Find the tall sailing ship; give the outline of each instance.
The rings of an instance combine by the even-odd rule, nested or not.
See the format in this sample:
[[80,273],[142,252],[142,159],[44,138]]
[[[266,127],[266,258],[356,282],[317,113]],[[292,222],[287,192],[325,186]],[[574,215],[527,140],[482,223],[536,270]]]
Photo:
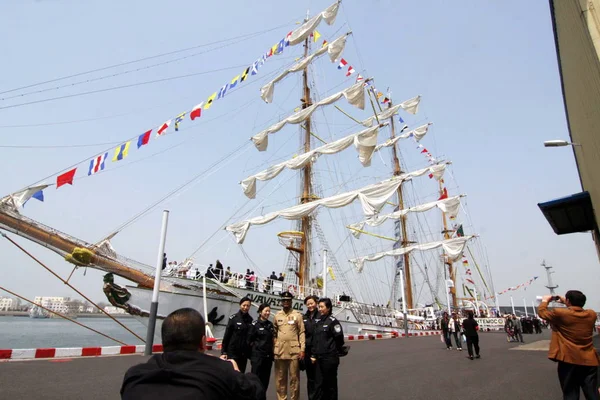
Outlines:
[[[181,307],[193,307],[206,313],[217,337],[223,331],[227,316],[237,311],[239,299],[249,297],[255,304],[268,303],[279,309],[279,292],[290,291],[296,296],[293,307],[302,311],[304,296],[332,297],[334,304],[334,315],[342,322],[347,333],[397,332],[403,326],[405,314],[411,328],[425,326],[436,317],[435,312],[449,307],[487,310],[486,302],[493,294],[489,269],[482,271],[472,250],[474,235],[464,235],[463,225],[456,222],[460,212],[462,195],[449,196],[443,178],[451,162],[435,158],[418,143],[426,136],[431,124],[425,123],[410,129],[403,119],[417,114],[422,97],[416,95],[394,105],[391,94],[376,90],[374,77],[362,77],[342,57],[350,31],[319,44],[317,28],[324,23],[331,26],[335,23],[340,4],[336,2],[300,25],[243,72],[242,77],[222,88],[218,95],[244,81],[269,59],[294,46],[303,45],[303,55],[261,87],[260,96],[267,105],[273,102],[276,89],[292,76],[301,80],[300,103],[289,108],[295,110],[252,137],[252,143],[259,152],[269,152],[269,137],[283,130],[299,129],[300,144],[291,157],[241,180],[242,193],[255,200],[259,186],[290,170],[299,172],[297,202],[279,210],[227,224],[225,229],[241,247],[253,227],[288,220],[293,224],[277,234],[278,238],[261,238],[262,248],[252,248],[248,252],[256,254],[280,241],[288,255],[287,262],[278,270],[286,276],[283,281],[269,277],[252,278],[225,275],[221,269],[210,269],[191,258],[163,270],[160,286],[159,318]],[[19,235],[61,255],[76,268],[87,267],[105,271],[104,291],[110,303],[143,320],[148,316],[156,268],[120,255],[113,248],[110,236],[97,243],[90,243],[54,229],[24,215],[21,210],[24,203],[49,185],[30,186],[0,200],[0,229]],[[336,159],[355,148],[358,160],[353,163],[367,172],[374,159],[380,158],[386,176],[377,178],[367,174],[360,179],[368,185],[356,185],[341,174],[333,175],[328,182],[315,166],[323,162],[335,167]],[[326,57],[347,75],[346,88],[323,98],[318,90],[310,71]],[[328,126],[326,118],[316,124],[319,115],[326,116],[326,111],[340,114],[351,126],[354,132],[340,138],[323,139],[317,126]],[[419,153],[429,155],[426,166],[409,171],[402,159],[399,148],[402,142],[419,145]],[[418,196],[411,182],[421,179],[436,195]],[[350,222],[344,213],[337,222],[330,214],[340,207],[361,216]],[[343,99],[363,115],[359,120],[336,104]],[[198,114],[217,99],[214,94],[207,102],[192,109]],[[337,229],[337,248],[330,247],[328,236]],[[114,274],[134,283],[123,286],[114,283]],[[391,166],[384,162],[383,153],[391,153]],[[324,185],[337,179],[343,182],[333,188]],[[332,223],[321,224],[319,216],[329,217]],[[338,261],[340,250],[352,252]],[[431,229],[426,219],[435,213]],[[479,273],[471,272],[468,259]],[[391,227],[394,237],[384,235]],[[202,306],[206,292],[206,309]]]

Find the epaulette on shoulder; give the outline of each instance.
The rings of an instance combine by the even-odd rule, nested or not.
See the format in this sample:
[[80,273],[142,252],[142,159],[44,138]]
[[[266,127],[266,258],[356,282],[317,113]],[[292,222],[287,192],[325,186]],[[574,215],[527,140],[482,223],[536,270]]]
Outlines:
[[229,319],[233,319],[237,314],[232,314],[229,318]]
[[254,320],[252,323],[252,325],[256,325],[258,321],[259,320]]
[[336,318],[330,315],[329,317],[332,321],[336,321]]

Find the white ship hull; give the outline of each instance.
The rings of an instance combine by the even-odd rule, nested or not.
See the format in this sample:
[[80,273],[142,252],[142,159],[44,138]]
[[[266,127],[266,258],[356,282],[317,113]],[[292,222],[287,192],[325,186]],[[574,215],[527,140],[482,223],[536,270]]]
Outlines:
[[[243,288],[232,288],[236,293],[229,293],[223,290],[217,284],[207,283],[207,311],[210,317],[211,311],[216,308],[216,318],[224,317],[212,327],[213,336],[222,337],[230,315],[237,313],[239,309],[239,301],[243,296],[252,299],[252,308],[250,312],[253,318],[257,318],[257,309],[260,304],[269,303],[274,311],[281,309],[279,295],[261,292]],[[333,314],[342,324],[345,334],[390,333],[399,329],[396,318],[389,316],[359,313],[351,310],[349,303],[338,303],[333,306]],[[158,302],[158,318],[164,318],[170,313],[178,309],[188,307],[193,308],[204,314],[202,291],[177,288],[167,291],[161,290]],[[153,290],[139,287],[127,286],[127,290],[132,294],[128,304],[147,312],[150,308]],[[293,299],[293,309],[305,314],[306,309],[302,301],[298,299]],[[355,314],[362,319],[361,323]]]

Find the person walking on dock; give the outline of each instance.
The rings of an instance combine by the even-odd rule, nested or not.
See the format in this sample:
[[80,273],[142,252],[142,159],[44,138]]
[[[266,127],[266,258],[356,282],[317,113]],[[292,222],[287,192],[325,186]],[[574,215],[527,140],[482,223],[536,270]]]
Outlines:
[[143,400],[184,399],[195,398],[209,400],[231,399],[236,400],[266,400],[265,392],[259,379],[253,374],[241,374],[234,360],[226,361],[204,354],[206,347],[206,328],[204,319],[195,309],[183,308],[173,312],[166,317],[161,328],[164,353],[153,355],[146,363],[133,366],[126,372],[120,392],[122,400]]
[[524,343],[523,337],[522,332],[523,334],[523,326],[521,320],[518,318],[513,313],[512,317],[514,330],[514,336],[522,343]]
[[[587,400],[600,400],[598,389],[598,373],[599,357],[595,350],[592,338],[597,315],[595,311],[583,309],[587,298],[582,292],[575,290],[570,290],[563,296],[544,296],[538,308],[539,317],[549,322],[552,328],[552,334],[548,358],[558,363],[558,375],[564,398],[570,400],[579,399],[581,388]],[[567,308],[560,308],[548,309],[548,303],[552,300],[565,304]]]
[[265,392],[268,388],[273,361],[274,326],[269,320],[270,312],[270,308],[269,304],[261,304],[258,309],[259,318],[252,322],[248,339],[251,349],[251,372],[257,375],[260,379],[263,385]]
[[473,346],[475,350],[475,358],[480,358],[480,353],[478,332],[479,328],[477,321],[474,319],[474,315],[472,311],[468,311],[468,318],[463,321],[462,325],[466,339],[467,346],[469,357],[472,361],[474,359],[473,352]]
[[451,335],[454,337],[457,349],[457,350],[462,351],[462,347],[460,335],[461,329],[461,325],[459,321],[456,313],[452,313],[452,318],[449,322],[449,335]]
[[286,291],[281,294],[282,310],[277,313],[274,318],[275,334],[274,354],[275,362],[275,373],[277,397],[278,400],[287,400],[288,386],[289,381],[290,396],[291,400],[299,400],[300,392],[300,381],[299,360],[304,358],[305,346],[305,331],[302,314],[297,311],[292,309],[292,294]]
[[250,348],[248,340],[248,335],[253,319],[248,313],[251,305],[251,300],[245,297],[240,300],[240,310],[235,314],[231,315],[223,337],[222,344],[221,358],[226,360],[231,359],[235,360],[241,372],[245,372],[248,358],[250,354]]
[[448,350],[452,350],[452,346],[449,328],[450,320],[446,311],[445,313],[444,311],[443,316],[441,322],[441,326],[443,338],[445,343]]

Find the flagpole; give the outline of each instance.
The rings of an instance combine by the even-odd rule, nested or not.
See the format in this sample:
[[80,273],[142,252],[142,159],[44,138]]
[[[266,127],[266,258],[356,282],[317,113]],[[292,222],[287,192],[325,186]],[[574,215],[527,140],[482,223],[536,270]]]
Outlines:
[[496,305],[498,316],[502,315],[501,314],[501,312],[499,304],[499,293],[496,293],[495,295],[495,299]]
[[534,301],[532,299],[531,304],[532,302],[532,307],[535,319],[536,317],[537,319],[537,315]]
[[475,304],[476,309],[475,312],[477,317],[481,316],[480,315],[479,311],[479,307],[477,297],[477,292],[475,287],[472,289],[474,290]]
[[525,312],[525,316],[528,317],[528,313],[527,308],[526,300],[527,299],[523,298]]

